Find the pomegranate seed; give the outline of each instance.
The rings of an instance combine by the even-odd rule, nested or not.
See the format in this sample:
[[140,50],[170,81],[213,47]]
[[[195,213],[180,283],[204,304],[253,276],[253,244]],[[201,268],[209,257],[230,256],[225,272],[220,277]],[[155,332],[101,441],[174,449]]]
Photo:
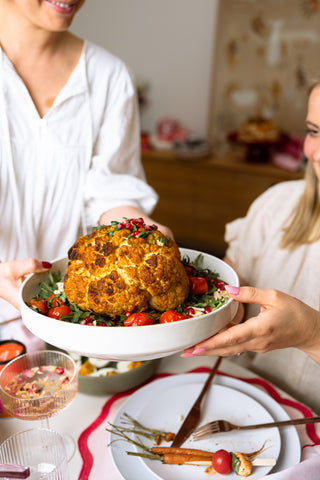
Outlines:
[[205,312],[206,314],[211,312],[211,308],[207,306],[206,308],[205,306]]
[[90,316],[86,317],[85,322],[86,325],[92,325],[93,318],[89,315]]
[[125,224],[125,228],[129,230],[132,230],[132,224],[128,222]]
[[120,231],[124,226],[120,223],[117,225],[117,227]]
[[145,229],[147,231],[151,230],[151,228],[148,224],[147,226],[146,224]]
[[105,323],[101,322],[100,323],[99,321],[98,326],[106,326]]
[[158,228],[158,226],[154,224],[152,226],[156,231]]
[[141,224],[142,226],[144,223],[144,219],[140,217],[137,221],[137,223]]
[[194,315],[195,311],[193,308],[189,308],[187,311],[188,314],[190,315]]
[[128,310],[125,314],[126,317],[128,318],[131,314],[130,310],[129,312]]

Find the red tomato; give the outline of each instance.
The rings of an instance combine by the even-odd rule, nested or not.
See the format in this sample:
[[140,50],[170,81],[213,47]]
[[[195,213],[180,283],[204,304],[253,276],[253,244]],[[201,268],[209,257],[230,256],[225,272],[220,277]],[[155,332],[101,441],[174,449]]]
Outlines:
[[134,313],[127,317],[124,321],[124,326],[128,327],[131,326],[140,326],[151,325],[155,323],[155,321],[150,314],[149,314],[142,312],[137,312],[139,313]]
[[185,319],[190,318],[190,316],[184,313],[177,313],[177,312],[173,310],[169,310],[165,312],[160,316],[159,323],[171,323],[177,321],[179,321]]
[[193,274],[194,270],[192,267],[185,265],[184,266],[185,271],[188,276]]
[[208,289],[208,285],[207,281],[205,277],[201,277],[189,276],[190,291],[190,295],[198,295],[202,294],[207,293]]
[[232,458],[230,453],[223,449],[220,449],[213,454],[212,461],[212,465],[216,472],[222,474],[226,474],[230,472],[232,464]]
[[[49,304],[51,309],[51,307],[54,307],[59,306],[63,304],[63,302],[57,298],[54,298]],[[51,298],[56,297],[54,296],[56,295],[52,294],[46,298],[45,301],[48,302]]]
[[59,319],[63,316],[67,315],[68,314],[72,312],[71,308],[66,305],[64,305],[55,307],[49,309],[48,313],[48,317]]
[[34,307],[45,314],[47,314],[48,311],[46,301],[44,300],[38,300],[32,299],[28,302],[30,307]]

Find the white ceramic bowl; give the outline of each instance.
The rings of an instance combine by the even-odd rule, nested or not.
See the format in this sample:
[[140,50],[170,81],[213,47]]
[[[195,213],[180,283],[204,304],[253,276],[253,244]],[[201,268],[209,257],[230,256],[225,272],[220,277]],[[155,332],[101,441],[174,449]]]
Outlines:
[[[35,335],[54,346],[62,349],[89,357],[104,358],[117,361],[126,360],[147,360],[164,357],[181,351],[215,334],[232,320],[237,311],[238,303],[230,298],[222,307],[205,315],[171,323],[134,327],[98,327],[68,323],[39,314],[27,306],[26,302],[37,295],[39,288],[39,283],[48,279],[48,272],[31,275],[25,280],[20,291],[20,307],[23,321],[29,330]],[[193,250],[181,248],[181,256],[188,256],[192,262],[201,253],[203,257],[203,266],[218,273],[222,281],[234,286],[239,286],[239,280],[235,271],[227,264],[220,259],[208,254]],[[68,261],[66,257],[53,262],[52,271],[60,271],[64,273]]]

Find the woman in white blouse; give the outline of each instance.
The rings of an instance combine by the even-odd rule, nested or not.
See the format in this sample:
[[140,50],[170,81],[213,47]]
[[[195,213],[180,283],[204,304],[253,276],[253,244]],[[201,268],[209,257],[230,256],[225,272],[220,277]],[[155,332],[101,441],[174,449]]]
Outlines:
[[306,401],[320,412],[319,384],[320,378],[320,222],[320,80],[310,90],[306,123],[306,135],[304,145],[304,153],[308,161],[304,180],[285,182],[274,186],[262,194],[251,206],[245,218],[238,219],[226,226],[226,240],[229,244],[225,260],[235,268],[240,276],[242,285],[253,285],[259,289],[245,288],[229,290],[233,297],[242,302],[250,302],[246,307],[246,322],[232,327],[188,350],[187,354],[228,356],[247,351],[261,353],[238,358],[242,363],[244,359],[251,368],[269,378],[297,397]]
[[[91,230],[92,226],[128,217],[143,217],[146,223],[155,223],[149,216],[157,201],[157,195],[146,182],[140,159],[139,117],[135,89],[130,75],[124,63],[103,49],[72,34],[68,29],[75,15],[86,0],[0,0],[0,197],[0,260],[4,261],[23,259],[31,257],[47,261],[64,256],[77,237]],[[43,268],[37,260],[20,263],[19,269],[25,272]],[[168,228],[158,225],[167,234],[172,235]],[[3,286],[0,296],[8,299]],[[11,267],[2,266],[0,273]],[[11,301],[16,306],[16,298]]]

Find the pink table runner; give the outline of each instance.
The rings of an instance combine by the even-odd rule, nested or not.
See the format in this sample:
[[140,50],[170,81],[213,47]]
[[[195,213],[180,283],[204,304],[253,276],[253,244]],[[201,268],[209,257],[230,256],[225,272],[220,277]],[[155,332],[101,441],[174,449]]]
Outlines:
[[[106,447],[108,443],[108,432],[106,431],[107,423],[112,421],[125,399],[141,387],[142,385],[134,389],[114,395],[106,401],[99,415],[80,435],[78,441],[78,447],[82,460],[82,467],[79,475],[78,480],[100,480],[102,474],[107,472],[108,480],[120,480],[121,476],[114,466],[109,451]],[[320,439],[316,432],[315,424],[308,424],[299,429],[299,435],[302,447],[302,460],[300,464],[278,473],[272,474],[267,476],[268,480],[320,480]],[[308,417],[313,415],[312,411],[305,406],[295,401],[282,397],[274,387],[266,381],[260,378],[250,378],[232,377],[254,385],[264,390],[287,411],[288,415],[293,418],[304,417]],[[199,367],[186,373],[206,373],[211,370],[206,367]],[[173,374],[169,373],[161,373],[152,377],[147,383]],[[222,375],[231,376],[218,371],[217,374]]]

